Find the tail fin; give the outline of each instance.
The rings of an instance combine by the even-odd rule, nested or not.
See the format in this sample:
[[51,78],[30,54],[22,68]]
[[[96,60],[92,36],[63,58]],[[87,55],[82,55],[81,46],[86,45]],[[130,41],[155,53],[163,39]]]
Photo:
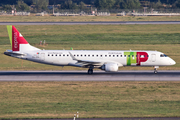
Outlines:
[[17,51],[18,53],[18,51],[22,52],[25,51],[40,50],[40,49],[34,47],[29,44],[21,34],[20,32],[19,34],[19,32],[15,27],[11,25],[7,25],[7,28],[8,32],[11,45],[12,49],[12,51]]

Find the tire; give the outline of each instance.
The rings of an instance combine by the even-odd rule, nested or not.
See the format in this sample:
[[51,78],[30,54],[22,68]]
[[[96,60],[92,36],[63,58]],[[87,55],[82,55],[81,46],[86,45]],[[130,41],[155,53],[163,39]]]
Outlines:
[[154,72],[156,75],[158,73],[156,69]]
[[88,74],[93,74],[93,69],[89,69],[88,72]]

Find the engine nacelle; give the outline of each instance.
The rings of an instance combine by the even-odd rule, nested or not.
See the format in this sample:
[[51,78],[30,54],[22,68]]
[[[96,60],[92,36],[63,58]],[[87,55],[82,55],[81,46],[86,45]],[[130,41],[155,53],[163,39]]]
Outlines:
[[118,65],[114,63],[106,63],[108,64],[104,64],[101,69],[106,71],[107,72],[114,72],[118,71]]

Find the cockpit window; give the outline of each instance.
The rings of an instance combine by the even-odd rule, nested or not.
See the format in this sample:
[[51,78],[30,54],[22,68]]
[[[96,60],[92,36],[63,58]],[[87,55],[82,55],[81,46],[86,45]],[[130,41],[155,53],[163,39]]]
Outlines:
[[168,56],[164,54],[160,54],[160,57],[166,57]]

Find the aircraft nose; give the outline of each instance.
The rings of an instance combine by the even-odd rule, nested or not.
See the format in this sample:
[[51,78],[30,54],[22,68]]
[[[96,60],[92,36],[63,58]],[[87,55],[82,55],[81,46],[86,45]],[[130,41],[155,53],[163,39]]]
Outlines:
[[170,65],[175,65],[176,63],[173,59],[169,58]]

